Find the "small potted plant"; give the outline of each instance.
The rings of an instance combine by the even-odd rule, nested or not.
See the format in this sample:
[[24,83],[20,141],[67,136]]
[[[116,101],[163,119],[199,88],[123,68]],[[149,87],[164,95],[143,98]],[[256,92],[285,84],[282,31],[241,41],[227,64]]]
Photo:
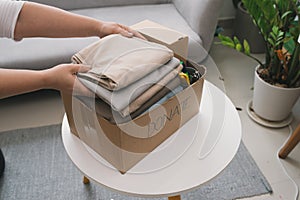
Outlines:
[[220,43],[241,52],[257,61],[258,65],[255,70],[254,89],[252,107],[255,113],[262,118],[271,121],[282,121],[288,117],[300,94],[300,40],[299,42],[300,25],[299,21],[300,17],[300,3],[296,0],[242,0],[244,6],[248,11],[263,37],[265,44],[265,60],[262,62],[250,54],[250,46],[245,39],[242,43],[235,35],[233,38],[219,34]]

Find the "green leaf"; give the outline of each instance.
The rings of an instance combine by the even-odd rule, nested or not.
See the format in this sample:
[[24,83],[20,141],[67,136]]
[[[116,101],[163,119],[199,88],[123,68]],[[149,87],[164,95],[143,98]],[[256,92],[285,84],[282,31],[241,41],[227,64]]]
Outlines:
[[279,31],[279,30],[278,26],[273,26],[272,28],[272,32],[276,35],[278,35]]
[[284,32],[282,31],[280,31],[278,35],[278,37],[283,37],[284,36]]
[[292,13],[294,13],[292,11],[288,11],[284,13],[281,17],[282,20],[287,16]]
[[226,41],[227,42],[234,43],[232,39],[230,37],[222,35],[223,34],[219,34],[218,37],[221,41]]
[[270,38],[268,38],[268,42],[273,46],[275,46],[275,45],[274,41]]
[[274,42],[276,39],[276,35],[272,32],[270,32],[270,34]]
[[249,43],[245,40],[243,41],[244,51],[246,55],[250,55],[250,48]]
[[239,40],[235,35],[233,38],[233,40],[235,44],[235,45],[240,44],[241,44]]
[[223,34],[219,34],[218,37],[220,39],[221,43],[222,44],[229,47],[234,48],[235,48],[235,44],[234,42],[230,37],[222,35]]
[[283,42],[279,41],[277,42],[276,42],[274,46],[277,47],[281,45],[282,43]]
[[222,44],[229,47],[234,48],[235,48],[235,46],[233,42],[223,41],[221,41]]
[[240,52],[242,51],[242,45],[241,44],[237,44],[235,47],[236,50]]
[[289,40],[284,43],[284,48],[291,54],[292,54],[295,48],[295,43],[291,37]]
[[276,42],[281,43],[282,43],[284,38],[282,37],[284,36],[279,36],[278,38],[277,36]]

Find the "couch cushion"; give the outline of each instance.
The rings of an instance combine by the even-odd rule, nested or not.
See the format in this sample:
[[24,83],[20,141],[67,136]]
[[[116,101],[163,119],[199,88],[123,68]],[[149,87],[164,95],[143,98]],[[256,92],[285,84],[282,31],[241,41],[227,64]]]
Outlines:
[[0,68],[23,69],[44,69],[49,68],[55,65],[63,63],[70,63],[71,56],[77,51],[93,42],[97,40],[97,38],[86,38],[58,39],[36,38],[25,39],[19,42],[16,42],[12,40],[0,38],[0,47],[3,51],[0,55]]
[[40,3],[57,7],[68,10],[74,9],[93,8],[99,7],[118,6],[122,6],[148,4],[154,4],[169,3],[172,1],[170,0],[31,0],[29,1]]
[[[19,42],[16,42],[12,40],[4,39],[0,39],[0,49],[7,49],[0,54],[0,67],[7,68],[44,69],[62,63],[69,63],[73,54],[98,39],[94,37],[89,38],[80,38],[58,39],[32,38],[27,38]],[[148,19],[186,34],[190,36],[190,43],[197,44],[197,45],[201,44],[201,40],[197,34],[191,29],[182,17],[177,11],[173,4],[158,4],[156,5],[140,5],[132,6],[110,7],[76,10],[74,13],[85,15],[106,21],[114,21],[128,25],[132,25],[146,19]],[[189,54],[194,52],[189,51]]]

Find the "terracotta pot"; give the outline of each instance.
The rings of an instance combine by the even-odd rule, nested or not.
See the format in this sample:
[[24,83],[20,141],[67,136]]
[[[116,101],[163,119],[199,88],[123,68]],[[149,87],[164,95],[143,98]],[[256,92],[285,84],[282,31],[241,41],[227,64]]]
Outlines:
[[259,67],[258,65],[255,70],[254,86],[253,101],[253,109],[256,114],[262,118],[271,121],[281,121],[287,118],[291,112],[293,107],[298,99],[300,95],[300,88],[284,88],[275,86],[268,83],[259,77],[257,70]]

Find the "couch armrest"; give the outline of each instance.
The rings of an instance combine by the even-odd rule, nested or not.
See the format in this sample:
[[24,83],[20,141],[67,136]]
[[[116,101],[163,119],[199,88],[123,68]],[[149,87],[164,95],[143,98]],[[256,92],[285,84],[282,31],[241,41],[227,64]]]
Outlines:
[[223,4],[223,0],[173,0],[174,5],[194,31],[199,35],[203,42],[203,47],[208,51],[211,46],[217,24],[218,18]]

